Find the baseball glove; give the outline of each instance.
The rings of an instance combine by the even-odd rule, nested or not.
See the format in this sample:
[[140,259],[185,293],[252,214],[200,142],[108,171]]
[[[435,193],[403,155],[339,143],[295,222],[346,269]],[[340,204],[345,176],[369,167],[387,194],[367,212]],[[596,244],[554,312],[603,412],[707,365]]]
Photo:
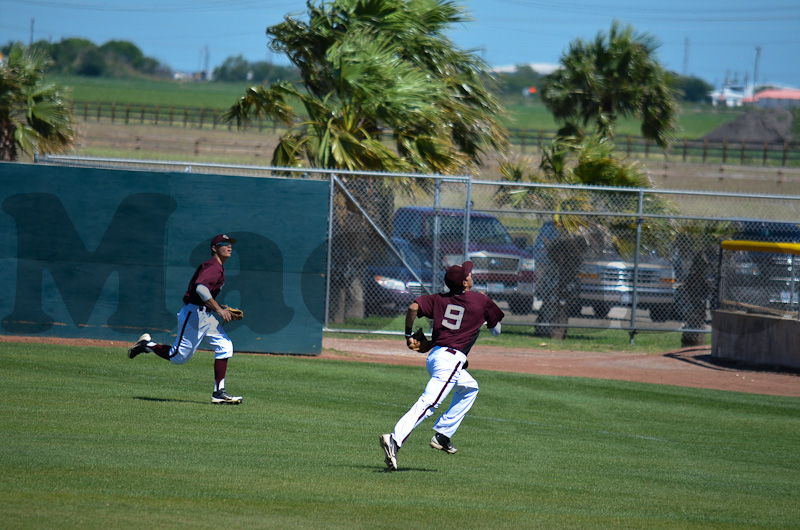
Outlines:
[[410,344],[408,344],[409,349],[422,353],[426,353],[433,347],[433,343],[427,340],[423,331],[421,327],[414,332],[410,338]]
[[243,314],[244,316],[243,310],[239,309],[240,308],[231,307],[227,305],[223,305],[222,308],[230,312],[231,316],[231,320],[239,320],[243,319]]

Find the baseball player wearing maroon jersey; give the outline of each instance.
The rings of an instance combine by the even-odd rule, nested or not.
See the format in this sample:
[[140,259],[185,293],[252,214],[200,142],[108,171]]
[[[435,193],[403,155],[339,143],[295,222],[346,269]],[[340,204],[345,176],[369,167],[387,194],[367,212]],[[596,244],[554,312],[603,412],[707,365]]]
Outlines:
[[[457,451],[450,441],[476,399],[479,388],[477,382],[467,371],[467,356],[477,337],[484,322],[494,335],[500,335],[503,312],[486,294],[472,291],[472,262],[468,261],[461,266],[457,265],[447,268],[444,281],[450,290],[447,294],[422,295],[409,305],[406,317],[406,338],[409,349],[423,352],[430,351],[426,364],[430,379],[422,395],[406,414],[398,421],[392,433],[380,436],[380,444],[384,451],[386,464],[390,471],[397,469],[397,452],[403,445],[413,430],[425,419],[431,416],[452,390],[455,391],[448,410],[438,418],[433,427],[435,433],[430,442],[431,447],[453,454]],[[412,327],[417,316],[431,318],[433,325],[432,339],[428,341],[420,333],[412,334]]]
[[158,356],[175,364],[185,364],[193,355],[204,338],[210,343],[215,354],[214,372],[215,380],[212,403],[217,404],[241,404],[242,396],[230,396],[225,390],[225,379],[228,360],[233,354],[233,346],[232,342],[212,312],[219,316],[223,323],[231,322],[231,312],[220,306],[215,299],[225,283],[224,264],[232,255],[232,245],[237,241],[221,233],[213,238],[211,244],[211,259],[203,263],[195,270],[183,299],[184,306],[178,315],[178,335],[172,346],[154,343],[146,332],[129,350],[127,355],[132,359],[142,353],[153,352]]

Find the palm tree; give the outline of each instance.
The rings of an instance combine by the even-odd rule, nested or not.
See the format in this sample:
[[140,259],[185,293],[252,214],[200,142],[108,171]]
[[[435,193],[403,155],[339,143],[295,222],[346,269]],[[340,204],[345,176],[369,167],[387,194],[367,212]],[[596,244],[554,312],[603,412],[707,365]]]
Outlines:
[[[486,150],[505,150],[508,133],[499,123],[505,111],[490,90],[494,82],[486,64],[474,54],[458,49],[444,34],[451,25],[469,20],[453,2],[441,0],[337,0],[316,5],[308,2],[308,22],[288,15],[283,22],[267,29],[272,50],[286,55],[302,74],[299,84],[278,83],[265,87],[251,87],[222,118],[241,127],[257,116],[272,117],[289,127],[273,153],[273,165],[282,166],[379,171],[463,174],[472,166],[479,165]],[[346,262],[335,263],[336,271],[360,271],[371,254],[373,232],[348,201],[338,195],[334,215],[334,247],[348,249],[340,254]],[[354,195],[381,229],[389,232],[395,190],[386,179],[363,177],[344,179],[353,184]],[[363,314],[359,296],[345,296],[362,288],[359,277],[347,274],[331,279],[335,290],[331,298]],[[418,180],[396,180],[395,184],[408,193],[414,193],[420,185]],[[302,119],[295,110],[296,105],[304,110]]]
[[561,68],[546,78],[542,92],[543,101],[558,122],[564,124],[561,132],[564,136],[581,134],[591,123],[601,135],[613,137],[615,124],[619,116],[641,120],[641,135],[664,148],[668,146],[676,127],[677,95],[676,78],[662,67],[656,58],[657,43],[652,35],[635,33],[632,26],[621,27],[618,21],[614,21],[608,34],[600,32],[593,41],[588,42],[578,39],[571,43],[568,52],[561,57]]
[[[579,268],[590,249],[614,247],[622,256],[630,256],[634,249],[630,245],[628,236],[635,227],[635,220],[625,217],[587,216],[587,212],[636,212],[637,205],[633,195],[611,191],[578,191],[559,188],[539,188],[504,186],[496,194],[495,201],[498,205],[521,209],[549,210],[555,212],[552,219],[555,231],[545,245],[546,258],[541,270],[537,262],[538,295],[542,300],[537,321],[548,326],[536,326],[535,335],[544,337],[562,339],[567,335],[567,328],[558,325],[567,323],[571,311],[578,302],[578,280]],[[620,160],[613,156],[613,141],[599,134],[581,138],[571,137],[556,139],[545,151],[538,167],[531,172],[532,163],[523,159],[501,165],[501,174],[504,181],[511,183],[531,182],[561,184],[599,185],[637,188],[650,187],[650,183],[637,164]],[[668,220],[650,223],[642,232],[642,247],[657,251],[663,255],[668,252],[671,229]],[[671,206],[656,199],[648,207],[648,211],[668,212]]]
[[71,147],[75,136],[72,114],[63,97],[63,91],[58,85],[44,81],[44,74],[51,63],[45,52],[37,49],[26,49],[19,45],[14,45],[9,54],[7,63],[0,67],[0,160],[17,161],[20,151],[31,156],[37,153],[58,153],[65,152]]
[[[292,127],[276,149],[272,162],[282,165],[348,169],[423,171],[447,174],[462,173],[480,161],[485,149],[504,150],[508,134],[499,121],[505,111],[490,90],[494,81],[486,64],[474,54],[457,49],[444,35],[449,26],[469,20],[454,3],[440,0],[338,0],[317,6],[309,3],[308,23],[291,17],[267,29],[273,50],[287,55],[303,77],[299,87],[283,83],[251,88],[222,118],[243,125],[259,115],[275,118]],[[291,102],[300,103],[307,118],[298,123]],[[383,141],[391,137],[395,149],[389,149]]]

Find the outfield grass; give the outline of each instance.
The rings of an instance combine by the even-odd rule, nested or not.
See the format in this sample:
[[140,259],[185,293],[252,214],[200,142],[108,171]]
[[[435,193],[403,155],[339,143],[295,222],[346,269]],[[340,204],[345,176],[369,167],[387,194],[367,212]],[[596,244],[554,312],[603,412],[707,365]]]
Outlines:
[[8,394],[0,413],[5,437],[0,454],[0,514],[5,528],[701,528],[797,528],[800,523],[797,484],[800,468],[800,399],[620,382],[475,371],[482,393],[454,440],[459,454],[449,455],[428,448],[432,418],[419,427],[399,453],[400,471],[386,474],[377,436],[388,431],[419,395],[427,378],[422,368],[327,361],[309,358],[238,355],[230,362],[228,388],[246,398],[239,407],[210,406],[212,354],[200,351],[189,364],[177,368],[149,354],[128,361],[124,348],[90,348],[4,343],[0,349],[1,381]]

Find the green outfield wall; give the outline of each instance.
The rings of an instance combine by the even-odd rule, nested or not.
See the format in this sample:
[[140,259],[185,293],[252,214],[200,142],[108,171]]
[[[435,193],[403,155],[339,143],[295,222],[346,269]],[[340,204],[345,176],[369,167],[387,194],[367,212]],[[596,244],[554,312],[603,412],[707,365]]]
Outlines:
[[0,258],[0,334],[133,341],[145,330],[157,341],[172,343],[176,334],[176,315],[183,305],[182,298],[195,267],[210,257],[210,239],[220,232],[238,240],[232,257],[226,264],[226,283],[217,301],[245,309],[245,319],[225,325],[237,351],[303,354],[318,354],[321,350],[325,288],[328,182],[305,180],[97,169],[4,163],[0,165],[0,236],[3,242]]

